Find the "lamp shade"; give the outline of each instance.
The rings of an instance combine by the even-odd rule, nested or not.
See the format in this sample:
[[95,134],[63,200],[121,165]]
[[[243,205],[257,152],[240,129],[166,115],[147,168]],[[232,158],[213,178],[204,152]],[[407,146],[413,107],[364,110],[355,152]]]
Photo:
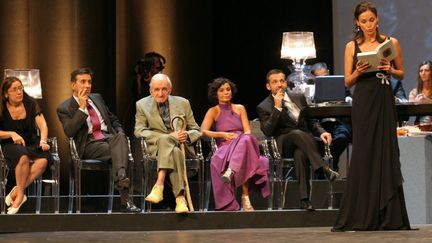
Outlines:
[[22,83],[24,87],[25,92],[30,96],[36,99],[42,99],[42,93],[41,82],[40,78],[39,69],[5,69],[4,73],[4,77],[9,77],[13,76],[16,77],[21,80]]
[[313,32],[284,32],[283,35],[282,45],[281,52],[281,58],[284,59],[301,60],[301,59],[305,60],[309,58],[316,58],[316,53],[314,41]]

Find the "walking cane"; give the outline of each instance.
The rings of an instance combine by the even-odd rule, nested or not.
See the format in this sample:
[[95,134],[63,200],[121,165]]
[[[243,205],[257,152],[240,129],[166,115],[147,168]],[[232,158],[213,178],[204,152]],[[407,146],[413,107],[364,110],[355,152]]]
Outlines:
[[[194,212],[194,209],[190,193],[190,189],[188,181],[187,173],[186,160],[185,147],[184,143],[181,143],[180,145],[184,157],[183,166],[183,175],[185,183],[186,198],[188,203],[189,211],[190,212]],[[171,119],[171,126],[175,131],[176,129],[174,125],[174,121],[177,119],[179,119],[181,123],[181,127],[180,131],[184,131],[186,128],[186,124],[185,119],[183,116],[177,115]]]

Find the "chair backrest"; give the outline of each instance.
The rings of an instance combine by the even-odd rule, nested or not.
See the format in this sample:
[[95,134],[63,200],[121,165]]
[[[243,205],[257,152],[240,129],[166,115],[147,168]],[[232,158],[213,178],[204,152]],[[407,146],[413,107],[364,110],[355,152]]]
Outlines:
[[252,135],[253,135],[258,139],[266,137],[264,133],[262,131],[260,127],[260,122],[258,118],[255,118],[248,123],[250,123],[251,131]]

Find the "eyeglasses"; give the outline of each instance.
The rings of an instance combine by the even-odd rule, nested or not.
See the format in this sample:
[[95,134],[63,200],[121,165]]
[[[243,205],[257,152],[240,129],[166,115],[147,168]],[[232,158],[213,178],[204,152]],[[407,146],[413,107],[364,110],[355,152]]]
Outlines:
[[19,86],[17,87],[11,88],[7,91],[14,93],[17,93],[18,91],[23,92],[24,88],[23,86]]

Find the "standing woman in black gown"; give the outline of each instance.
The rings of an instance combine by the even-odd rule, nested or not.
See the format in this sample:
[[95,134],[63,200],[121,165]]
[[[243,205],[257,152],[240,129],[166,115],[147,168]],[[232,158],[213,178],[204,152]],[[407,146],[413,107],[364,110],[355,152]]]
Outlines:
[[[402,184],[403,180],[400,167],[399,150],[396,132],[396,125],[397,119],[394,95],[389,80],[390,76],[398,80],[403,80],[404,72],[401,47],[397,39],[380,34],[378,30],[378,17],[376,8],[369,2],[362,2],[356,6],[354,13],[356,28],[354,38],[346,45],[345,54],[345,83],[347,87],[356,85],[353,97],[352,110],[353,145],[351,162],[348,174],[347,186],[337,220],[332,231],[373,230],[386,230],[411,229],[406,209]],[[386,39],[390,39],[396,47],[397,57],[391,62],[383,59],[375,72],[365,72],[372,65],[357,61],[357,53],[373,50]]]
[[[0,115],[0,135],[2,150],[9,167],[15,168],[15,173],[16,185],[5,198],[5,204],[9,206],[7,214],[16,214],[19,210],[21,206],[27,199],[24,190],[28,186],[43,173],[48,164],[50,147],[47,143],[48,129],[46,122],[39,106],[36,101],[25,92],[22,82],[17,77],[6,77],[1,86]],[[37,129],[41,135],[38,135]]]

